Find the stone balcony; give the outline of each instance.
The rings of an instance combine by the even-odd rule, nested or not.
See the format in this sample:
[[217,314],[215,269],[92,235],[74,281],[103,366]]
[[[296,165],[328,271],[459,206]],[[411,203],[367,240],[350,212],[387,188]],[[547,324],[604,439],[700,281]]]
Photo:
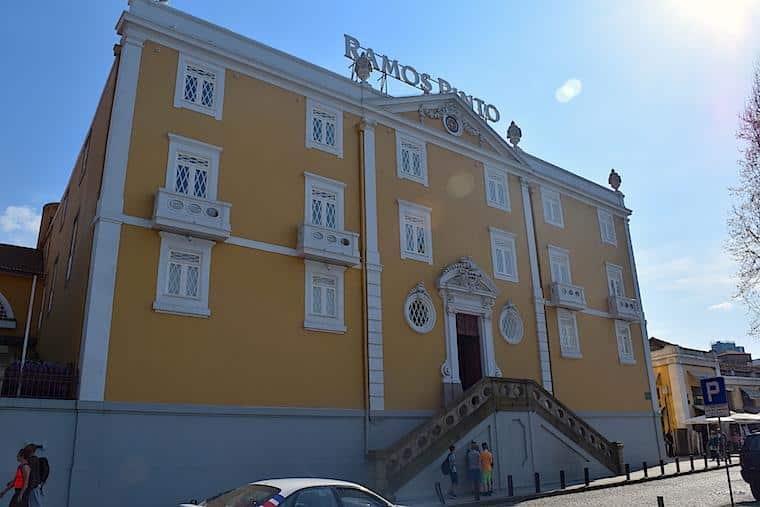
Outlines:
[[176,233],[215,240],[223,241],[230,237],[231,232],[230,217],[231,204],[225,202],[209,200],[183,194],[171,192],[163,188],[159,188],[156,195],[153,217],[154,226],[159,229]]
[[308,259],[334,264],[349,266],[355,266],[360,263],[359,244],[359,235],[353,232],[329,229],[305,223],[299,226],[297,249],[298,255]]
[[586,302],[584,288],[580,286],[558,282],[552,283],[552,302],[555,306],[572,310],[583,310],[587,307]]
[[639,319],[640,313],[640,307],[638,301],[635,299],[629,298],[622,296],[609,296],[609,313],[615,318],[621,320],[634,321]]

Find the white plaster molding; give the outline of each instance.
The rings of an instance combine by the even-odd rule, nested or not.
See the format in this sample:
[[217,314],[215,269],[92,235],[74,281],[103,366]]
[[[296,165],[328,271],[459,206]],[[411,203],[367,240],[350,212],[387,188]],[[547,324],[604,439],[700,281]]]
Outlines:
[[[177,108],[186,108],[204,114],[211,116],[218,120],[222,119],[225,84],[225,69],[202,59],[181,52],[178,59],[178,65],[175,86],[175,92],[173,105]],[[206,71],[215,75],[214,90],[214,108],[208,108],[201,105],[195,104],[184,99],[185,69],[188,64],[191,64],[201,68]],[[201,94],[201,89],[198,89],[196,93]]]
[[521,186],[523,206],[531,272],[531,283],[533,288],[534,308],[536,323],[539,358],[540,357],[542,386],[552,394],[553,386],[546,320],[545,301],[540,280],[535,229],[529,183],[527,179],[521,177]]
[[444,268],[437,282],[439,293],[444,302],[445,336],[447,358],[441,369],[442,379],[445,384],[460,384],[458,346],[456,324],[456,313],[462,313],[478,316],[481,352],[482,370],[484,376],[498,376],[493,343],[492,309],[499,292],[494,283],[483,270],[474,263],[470,257],[463,257],[459,261]]
[[[121,226],[118,222],[98,220],[95,224],[82,332],[79,362],[80,373],[79,400],[102,401],[105,393],[106,375]],[[100,196],[97,204],[96,215],[121,215],[123,210],[124,191],[142,46],[142,40],[123,37],[108,133]]]

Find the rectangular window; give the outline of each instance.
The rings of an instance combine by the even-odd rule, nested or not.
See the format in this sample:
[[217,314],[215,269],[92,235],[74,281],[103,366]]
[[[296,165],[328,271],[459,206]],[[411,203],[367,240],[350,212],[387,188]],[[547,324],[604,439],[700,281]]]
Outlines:
[[399,200],[400,246],[401,244],[401,258],[404,259],[408,258],[422,261],[432,264],[431,210],[429,208],[405,201]]
[[314,225],[334,230],[343,230],[344,224],[344,183],[307,172],[305,176],[306,180],[305,222]]
[[491,227],[490,229],[492,260],[495,278],[508,281],[518,282],[518,277],[516,251],[515,238],[514,234]]
[[343,131],[342,112],[332,107],[317,103],[307,98],[306,103],[307,108],[306,143],[306,148],[317,148],[336,155],[341,159],[343,156],[343,140],[342,142]]
[[186,108],[221,119],[224,84],[224,69],[192,57],[180,54],[175,91],[174,106]]
[[570,259],[568,251],[557,247],[549,246],[549,251],[552,281],[554,283],[572,284],[572,280],[570,266]]
[[82,182],[86,173],[89,154],[91,138],[91,130],[88,134],[84,144],[83,151],[81,167],[80,171],[79,186]]
[[71,275],[77,237],[78,221],[78,213],[73,222],[72,226],[72,230],[71,239],[66,271],[66,282],[70,279]]
[[560,196],[559,192],[542,187],[541,190],[544,218],[546,223],[562,228],[564,228],[564,222]]
[[169,156],[167,167],[166,187],[169,191],[202,199],[213,200],[217,199],[219,160],[222,148],[170,133]]
[[174,188],[174,192],[193,196],[205,199],[208,197],[208,185],[210,162],[207,158],[200,157],[186,152],[178,151],[176,161]]
[[598,217],[602,242],[616,246],[617,245],[616,234],[613,215],[607,211],[598,208]]
[[485,174],[486,200],[488,206],[494,207],[506,211],[510,211],[510,204],[508,186],[508,176],[506,172],[493,168],[485,167]]
[[608,282],[609,296],[616,296],[625,297],[625,292],[623,280],[623,271],[622,267],[613,264],[607,263],[606,268]]
[[618,346],[619,359],[622,364],[635,364],[630,326],[628,323],[620,321],[615,321],[615,327]]
[[194,298],[198,299],[199,293],[199,277],[201,265],[201,255],[196,253],[174,250],[170,250],[166,285],[165,293],[172,296]]
[[153,306],[154,310],[161,312],[192,316],[208,317],[210,313],[208,306],[208,293],[210,278],[210,263],[211,249],[214,245],[213,241],[205,240],[198,238],[192,238],[161,231],[161,246],[156,296]]
[[49,314],[52,308],[54,298],[54,294],[55,282],[56,281],[59,259],[60,258],[56,257],[53,267],[52,271],[51,276],[48,281],[49,287],[48,297],[47,312]]
[[396,131],[396,140],[397,170],[398,177],[418,182],[426,186],[428,185],[428,176],[426,156],[426,147],[424,142],[407,135],[401,133]]
[[306,275],[305,290],[305,302],[306,306],[304,328],[323,331],[342,333],[346,331],[344,320],[344,295],[343,288],[345,267],[332,265],[314,261],[305,260]]
[[581,354],[578,331],[576,317],[576,313],[563,309],[557,310],[560,339],[561,356],[571,358],[580,358]]

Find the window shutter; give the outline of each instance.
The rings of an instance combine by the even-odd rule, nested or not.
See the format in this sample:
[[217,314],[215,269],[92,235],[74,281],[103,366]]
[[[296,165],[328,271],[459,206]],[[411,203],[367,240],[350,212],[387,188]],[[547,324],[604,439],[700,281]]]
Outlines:
[[331,317],[337,316],[337,308],[336,301],[337,297],[336,286],[336,280],[327,276],[319,275],[312,276],[312,313],[316,315]]
[[196,298],[199,296],[200,288],[200,272],[201,256],[197,254],[172,250],[170,251],[166,287],[166,293],[170,295],[183,297]]
[[183,152],[177,152],[177,156],[175,178],[175,192],[206,199],[208,196],[208,182],[210,166],[211,164],[209,159]]
[[193,64],[187,64],[185,68],[185,80],[183,94],[184,100],[210,109],[214,108],[215,102],[216,80],[216,74]]
[[311,188],[311,224],[320,226],[331,229],[337,229],[338,224],[337,209],[338,197],[336,193],[315,187]]
[[334,148],[336,144],[337,124],[337,118],[335,114],[332,114],[317,108],[312,109],[312,138],[313,142],[330,146]]

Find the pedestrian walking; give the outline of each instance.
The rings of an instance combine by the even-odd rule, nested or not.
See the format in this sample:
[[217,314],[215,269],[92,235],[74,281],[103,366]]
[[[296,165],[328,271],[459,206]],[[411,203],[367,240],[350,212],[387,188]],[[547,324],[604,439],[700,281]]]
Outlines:
[[29,507],[43,507],[44,492],[43,487],[49,475],[49,464],[47,458],[37,456],[37,451],[43,449],[42,445],[31,443],[24,447],[24,451],[28,454],[28,463],[31,470],[29,484]]
[[477,443],[473,440],[467,453],[468,477],[471,483],[474,499],[480,501],[481,471],[480,454]]
[[31,472],[31,468],[28,463],[28,451],[21,449],[17,454],[17,462],[19,463],[13,479],[7,483],[6,488],[0,491],[0,499],[10,490],[14,489],[14,494],[10,502],[9,507],[29,507],[28,501],[29,493],[28,485]]
[[674,456],[674,448],[673,450],[674,442],[673,437],[671,432],[666,432],[664,436],[664,438],[666,446],[666,452],[668,457],[670,457]]
[[445,459],[441,464],[441,471],[443,475],[448,475],[450,479],[450,488],[448,492],[448,496],[455,499],[457,495],[455,490],[458,485],[458,476],[456,467],[455,446],[451,445],[449,448],[449,452]]
[[482,442],[482,449],[480,453],[480,458],[482,486],[482,491],[485,496],[492,496],[493,492],[493,479],[492,474],[494,458],[492,453],[489,449],[487,442]]

